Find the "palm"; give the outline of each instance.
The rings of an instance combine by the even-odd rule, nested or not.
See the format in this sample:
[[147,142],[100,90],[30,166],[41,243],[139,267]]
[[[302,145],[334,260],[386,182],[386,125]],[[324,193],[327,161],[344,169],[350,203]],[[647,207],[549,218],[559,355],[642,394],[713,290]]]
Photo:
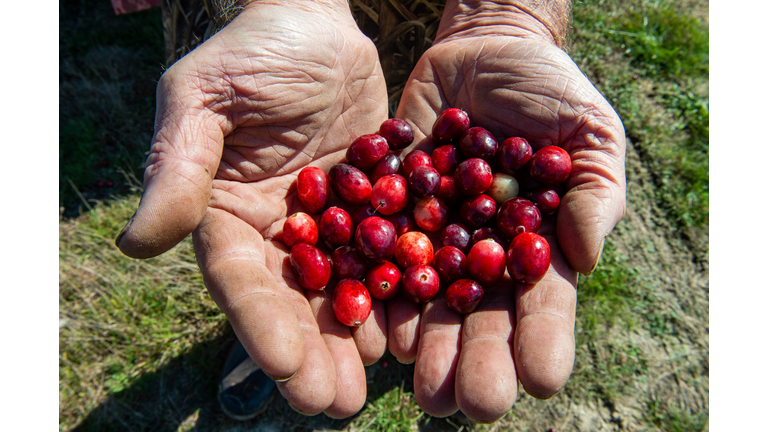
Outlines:
[[397,116],[412,121],[418,130],[414,146],[429,152],[433,147],[429,139],[432,124],[440,112],[449,107],[459,107],[468,112],[474,126],[482,126],[501,139],[516,136],[524,137],[537,149],[547,145],[560,145],[571,154],[574,166],[557,220],[545,222],[540,231],[552,246],[552,265],[546,278],[534,287],[514,286],[508,277],[500,286],[488,289],[482,306],[475,312],[463,318],[449,311],[444,301],[433,302],[421,312],[421,322],[414,339],[418,339],[418,352],[406,349],[414,344],[407,337],[389,341],[397,352],[416,357],[415,381],[417,402],[433,415],[449,415],[458,408],[477,421],[492,421],[504,414],[516,399],[518,379],[531,395],[548,398],[565,384],[573,366],[577,271],[589,272],[602,239],[623,213],[623,126],[613,110],[564,52],[550,44],[533,39],[504,36],[487,36],[444,40],[434,45],[421,59],[404,90]]

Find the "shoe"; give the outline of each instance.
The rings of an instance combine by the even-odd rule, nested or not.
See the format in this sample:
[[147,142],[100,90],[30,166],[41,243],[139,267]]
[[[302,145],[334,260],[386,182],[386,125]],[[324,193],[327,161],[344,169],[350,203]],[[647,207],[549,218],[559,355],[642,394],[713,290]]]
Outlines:
[[224,367],[218,390],[218,401],[224,413],[230,418],[241,421],[250,420],[265,411],[274,398],[277,389],[275,382],[264,373],[259,366],[254,363],[238,339],[230,352]]

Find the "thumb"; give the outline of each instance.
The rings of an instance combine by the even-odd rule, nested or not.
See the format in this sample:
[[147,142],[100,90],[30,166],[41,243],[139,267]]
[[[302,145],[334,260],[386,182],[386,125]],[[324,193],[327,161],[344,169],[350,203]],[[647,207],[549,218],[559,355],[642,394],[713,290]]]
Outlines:
[[205,213],[211,192],[212,180],[218,168],[223,145],[223,133],[221,125],[213,114],[202,105],[204,98],[199,96],[189,83],[195,81],[180,75],[172,67],[161,77],[157,92],[157,112],[153,142],[144,173],[144,189],[138,209],[118,235],[115,242],[118,248],[126,255],[133,258],[150,258],[165,252],[180,242],[199,225]]
[[567,185],[568,191],[562,198],[557,218],[557,231],[558,241],[567,260],[576,271],[583,274],[591,274],[597,266],[607,236],[624,215],[626,203],[626,185],[624,160],[626,149],[626,144],[623,126],[617,116],[613,114],[602,121],[592,119],[587,126],[589,132],[583,133],[568,145],[572,161],[572,170]]

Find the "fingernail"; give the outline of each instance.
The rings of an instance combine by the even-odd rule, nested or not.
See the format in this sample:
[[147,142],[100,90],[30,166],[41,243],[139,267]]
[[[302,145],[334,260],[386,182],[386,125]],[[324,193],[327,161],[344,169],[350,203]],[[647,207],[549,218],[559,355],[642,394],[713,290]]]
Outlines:
[[121,230],[118,234],[115,240],[115,244],[119,249],[119,245],[122,238],[126,232],[127,232],[131,225],[136,215],[136,213],[134,213],[130,218],[126,224]]
[[606,238],[604,238],[601,243],[597,258],[594,264],[590,270],[584,275],[589,275],[593,273],[596,269],[597,268],[601,258],[604,248],[606,240]]
[[277,383],[281,383],[286,382],[293,378],[296,374],[297,373],[295,373],[290,376],[286,378],[277,378],[265,373],[269,378],[270,378]]

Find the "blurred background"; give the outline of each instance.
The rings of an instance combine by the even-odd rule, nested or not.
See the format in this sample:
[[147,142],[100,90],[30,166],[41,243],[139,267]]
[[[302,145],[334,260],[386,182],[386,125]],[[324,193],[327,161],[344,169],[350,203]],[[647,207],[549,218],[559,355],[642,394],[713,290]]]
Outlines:
[[[144,261],[127,259],[114,246],[114,238],[138,205],[144,163],[152,136],[156,83],[165,68],[212,34],[221,23],[206,0],[145,0],[146,9],[130,11],[129,2],[102,0],[59,0],[59,142],[59,423],[61,431],[392,430],[645,431],[696,431],[709,429],[709,1],[591,0],[574,2],[568,53],[621,115],[627,136],[628,213],[609,238],[600,268],[592,276],[580,278],[576,332],[577,352],[573,375],[564,389],[548,401],[539,401],[522,393],[506,417],[490,425],[474,424],[460,413],[441,420],[424,414],[413,400],[412,366],[401,365],[389,355],[367,369],[369,384],[367,405],[356,416],[343,420],[298,415],[280,397],[264,415],[244,424],[229,420],[220,410],[215,398],[220,371],[235,336],[203,287],[189,239],[160,257]],[[445,1],[407,0],[349,0],[358,25],[376,43],[388,83],[392,115],[412,66],[432,42]]]

